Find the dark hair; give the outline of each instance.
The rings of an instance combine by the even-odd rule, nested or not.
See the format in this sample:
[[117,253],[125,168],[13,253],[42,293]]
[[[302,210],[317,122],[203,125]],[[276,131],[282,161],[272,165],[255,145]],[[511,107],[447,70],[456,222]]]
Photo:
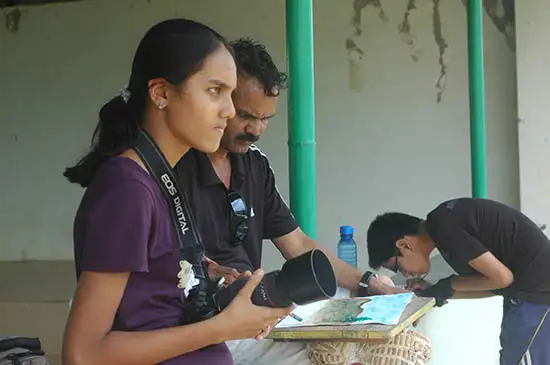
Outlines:
[[262,86],[266,95],[275,97],[279,95],[279,91],[286,88],[287,75],[283,72],[279,71],[266,49],[266,47],[258,42],[248,38],[243,38],[230,42],[235,54],[235,59],[239,74],[256,78]]
[[407,235],[419,235],[422,220],[417,217],[402,213],[389,212],[378,216],[371,222],[367,232],[367,247],[369,258],[369,266],[374,269],[378,269],[388,260],[398,252],[395,242]]
[[87,187],[103,162],[111,156],[115,156],[134,146],[144,115],[148,100],[148,81],[157,78],[162,78],[173,85],[178,86],[199,70],[208,56],[221,47],[226,47],[232,54],[230,45],[222,36],[204,24],[185,19],[171,19],[156,24],[145,34],[138,47],[133,60],[130,79],[127,89],[129,98],[124,98],[122,94],[115,97],[104,105],[99,112],[99,122],[93,134],[91,150],[76,165],[65,170],[64,175],[70,182],[79,184],[83,187]]

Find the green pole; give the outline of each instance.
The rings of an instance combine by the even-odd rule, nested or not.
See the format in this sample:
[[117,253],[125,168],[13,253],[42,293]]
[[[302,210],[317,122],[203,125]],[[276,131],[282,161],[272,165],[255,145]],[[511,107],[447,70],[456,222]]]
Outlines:
[[484,70],[483,41],[483,15],[482,0],[467,0],[467,7],[468,51],[469,77],[470,122],[471,164],[472,192],[473,197],[487,198],[487,172],[486,149],[485,112]]
[[315,113],[314,90],[314,59],[313,50],[314,46],[313,25],[313,5],[312,0],[286,0],[286,29],[289,84],[288,111],[290,207],[302,230],[311,238],[316,239],[317,231],[316,200],[316,167],[315,144]]

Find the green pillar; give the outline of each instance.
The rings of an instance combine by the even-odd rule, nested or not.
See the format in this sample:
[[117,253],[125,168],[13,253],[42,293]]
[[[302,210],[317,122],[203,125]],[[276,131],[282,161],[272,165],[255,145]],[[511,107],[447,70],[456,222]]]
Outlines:
[[312,0],[286,0],[286,28],[289,83],[288,113],[289,157],[290,207],[300,226],[307,235],[315,240],[317,232],[316,191],[315,125],[314,78],[314,59],[313,50],[314,46],[313,25],[313,5]]
[[467,7],[468,51],[469,77],[470,122],[471,164],[472,192],[473,197],[487,198],[487,171],[486,148],[485,114],[484,67],[483,44],[483,13],[482,0],[467,0]]

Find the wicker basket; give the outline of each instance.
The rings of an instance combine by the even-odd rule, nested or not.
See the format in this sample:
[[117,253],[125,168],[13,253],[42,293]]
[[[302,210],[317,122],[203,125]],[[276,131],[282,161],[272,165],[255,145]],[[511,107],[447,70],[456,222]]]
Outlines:
[[346,365],[357,363],[364,365],[426,365],[432,356],[432,346],[430,340],[423,334],[419,332],[411,330],[406,330],[388,341],[376,341],[364,343],[338,342],[324,342],[314,343],[309,346],[308,353],[308,357],[313,365]]

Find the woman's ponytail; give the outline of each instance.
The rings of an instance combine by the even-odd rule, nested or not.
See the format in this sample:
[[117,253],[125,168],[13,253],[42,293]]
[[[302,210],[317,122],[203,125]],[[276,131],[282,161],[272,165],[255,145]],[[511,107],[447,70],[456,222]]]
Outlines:
[[153,26],[141,40],[133,60],[129,86],[116,97],[103,106],[99,114],[99,122],[93,135],[91,150],[76,165],[65,170],[64,175],[69,181],[87,187],[90,183],[103,162],[109,158],[120,154],[133,147],[137,138],[139,129],[143,121],[149,97],[149,80],[162,78],[174,86],[178,86],[199,70],[208,56],[222,46],[231,52],[231,47],[222,36],[206,25],[186,19],[169,19],[161,22]]
[[91,150],[75,165],[66,169],[63,175],[72,183],[76,183],[86,188],[89,185],[102,163],[110,157],[118,155],[125,151],[133,146],[137,137],[138,129],[138,116],[131,112],[131,107],[130,100],[126,100],[121,94],[108,102],[101,108],[99,115],[99,122],[93,134]]

